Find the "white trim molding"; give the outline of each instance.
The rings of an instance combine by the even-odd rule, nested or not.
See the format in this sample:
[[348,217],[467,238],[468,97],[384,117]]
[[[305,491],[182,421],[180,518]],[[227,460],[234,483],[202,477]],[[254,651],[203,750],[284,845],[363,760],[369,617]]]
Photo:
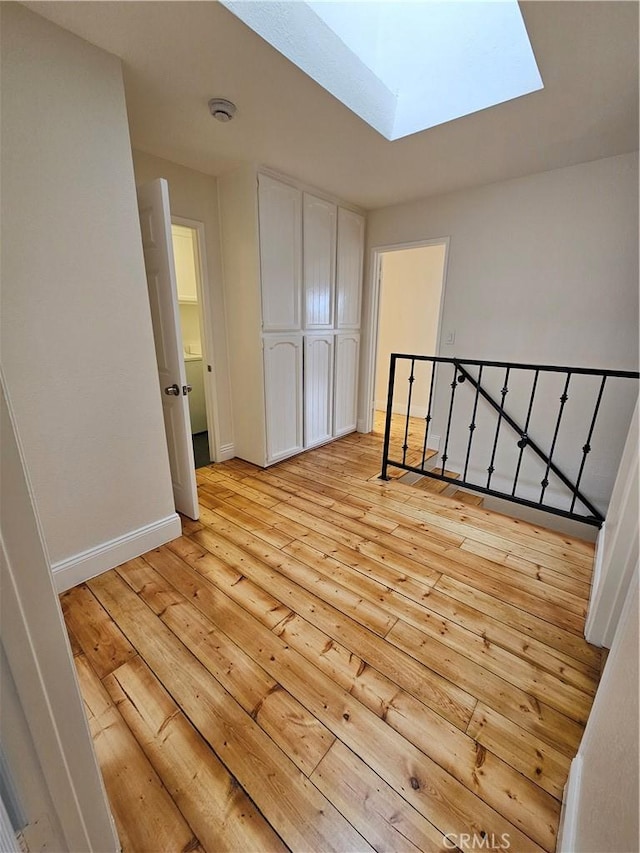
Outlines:
[[60,561],[52,565],[53,580],[57,592],[61,593],[102,573],[179,537],[182,533],[181,520],[176,512],[169,516],[139,528],[80,553]]
[[442,285],[436,338],[435,355],[440,354],[442,319],[443,318],[449,259],[450,236],[370,247],[367,266],[368,275],[363,276],[363,310],[360,385],[360,406],[366,406],[365,410],[358,413],[363,426],[362,432],[370,432],[373,424],[374,408],[374,394],[378,339],[380,299],[380,284],[382,269],[382,255],[394,251],[440,245],[445,245],[445,254],[442,277]]
[[598,646],[611,647],[627,592],[638,558],[640,528],[638,502],[640,470],[638,407],[636,405],[607,512],[607,519],[600,533],[595,559],[595,567],[585,627],[585,636],[588,642]]
[[559,824],[557,850],[558,853],[576,853],[576,842],[578,811],[582,776],[582,757],[579,752],[571,763],[568,779],[563,792],[563,800]]
[[235,458],[235,451],[233,443],[229,443],[220,446],[218,454],[216,461],[222,462],[228,460]]

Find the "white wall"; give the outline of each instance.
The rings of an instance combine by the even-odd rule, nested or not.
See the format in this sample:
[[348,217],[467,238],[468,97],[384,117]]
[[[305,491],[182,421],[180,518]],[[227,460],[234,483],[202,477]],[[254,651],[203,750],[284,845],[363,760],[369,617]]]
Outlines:
[[50,557],[58,563],[164,519],[177,523],[173,504],[136,203],[135,189],[120,61],[15,4],[2,4],[2,295],[1,356]]
[[[431,355],[436,353],[438,326],[446,248],[445,244],[399,250],[383,254],[381,258],[381,285],[380,290],[375,393],[376,409],[386,409],[389,362],[391,352],[404,352]],[[430,365],[424,363],[415,365],[421,374],[416,395],[411,394],[413,415],[425,417],[427,411]],[[406,411],[406,391],[397,398],[398,404]]]
[[638,850],[639,840],[638,723],[639,705],[638,647],[639,643],[638,568],[636,563],[635,572],[616,637],[607,661],[578,753],[572,764],[566,795],[564,823],[558,845],[559,853],[631,853]]
[[233,431],[223,284],[221,262],[217,180],[213,177],[139,151],[133,151],[133,159],[137,185],[162,177],[168,180],[172,215],[203,222],[205,227],[207,264],[209,281],[204,285],[208,287],[209,303],[210,316],[213,339],[213,363],[215,376],[216,406],[220,449],[233,447]]
[[[442,345],[440,355],[606,368],[638,369],[638,254],[637,155],[632,153],[443,196],[373,211],[369,214],[367,232],[369,268],[365,277],[365,318],[371,315],[371,249],[375,247],[450,236],[442,335],[455,330],[455,345]],[[585,474],[584,489],[605,507],[610,495],[634,403],[632,393],[626,397],[612,397],[602,410],[598,434]],[[557,458],[575,474],[585,436],[584,418],[565,417]],[[552,433],[561,389],[544,389],[535,427],[545,439]],[[466,429],[452,439],[451,455],[461,457],[468,436]],[[507,405],[525,409],[528,397],[523,386],[521,395],[511,389]],[[493,434],[479,435],[475,439],[478,448],[490,452]],[[540,473],[534,464],[524,475],[525,484],[539,482]],[[515,451],[505,443],[505,465],[512,466]],[[449,377],[440,384],[440,393],[449,392]],[[462,387],[458,399],[472,398]],[[569,449],[578,449],[578,456],[569,458]],[[367,401],[360,399],[361,418]],[[362,352],[366,354],[370,343],[365,339]],[[499,389],[501,377],[495,377],[494,385]],[[593,398],[593,387],[583,397]],[[434,433],[442,432],[434,421]],[[489,459],[477,464],[479,470]]]

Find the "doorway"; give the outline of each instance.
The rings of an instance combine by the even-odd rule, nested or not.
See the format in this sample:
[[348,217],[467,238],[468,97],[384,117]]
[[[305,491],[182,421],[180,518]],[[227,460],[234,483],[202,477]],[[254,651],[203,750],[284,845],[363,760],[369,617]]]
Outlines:
[[[440,329],[448,250],[448,238],[412,244],[379,248],[374,251],[374,318],[372,341],[371,400],[369,429],[381,423],[386,408],[389,365],[391,352],[433,355],[438,354],[440,343]],[[415,385],[416,392],[412,398],[410,416],[424,418],[427,412],[430,376],[424,376]],[[394,399],[394,407],[399,413],[406,414],[407,401],[401,393]],[[431,365],[423,362],[419,369],[430,374]],[[401,381],[397,387],[406,387]]]
[[177,286],[179,315],[183,346],[183,357],[187,382],[192,389],[188,397],[195,469],[209,465],[215,460],[216,444],[213,426],[213,395],[211,389],[212,368],[209,353],[211,348],[207,333],[206,314],[203,304],[203,281],[205,277],[204,248],[204,227],[201,223],[172,216],[171,230]]

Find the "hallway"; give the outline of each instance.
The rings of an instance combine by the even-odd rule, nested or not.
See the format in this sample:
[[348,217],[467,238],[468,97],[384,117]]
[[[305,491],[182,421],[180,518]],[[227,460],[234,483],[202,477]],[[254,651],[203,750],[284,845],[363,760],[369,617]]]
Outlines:
[[306,850],[449,850],[464,832],[481,836],[498,848],[505,832],[514,851],[554,851],[563,787],[592,702],[600,671],[600,651],[586,644],[582,632],[593,562],[593,545],[396,482],[378,481],[381,436],[355,434],[262,471],[237,459],[198,470],[201,521],[184,521],[182,538],[65,593],[62,600],[91,729],[124,850]]

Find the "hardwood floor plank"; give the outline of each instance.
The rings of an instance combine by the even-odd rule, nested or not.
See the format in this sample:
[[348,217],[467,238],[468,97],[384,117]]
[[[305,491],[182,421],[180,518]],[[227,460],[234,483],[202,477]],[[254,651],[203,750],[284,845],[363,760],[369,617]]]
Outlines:
[[83,650],[74,634],[69,625],[65,619],[65,624],[69,640],[71,650],[73,657],[84,654]]
[[575,566],[588,572],[592,570],[593,556],[573,551],[565,546],[523,535],[505,534],[504,529],[500,530],[476,515],[472,515],[473,507],[465,506],[465,511],[461,513],[449,508],[439,509],[437,514],[423,510],[427,516],[434,516],[433,521],[435,525],[475,540],[518,555],[551,569],[567,570],[567,565]]
[[[447,588],[448,595],[443,594],[438,587],[448,584],[456,589],[454,581],[407,560],[403,565],[404,571],[400,572],[355,550],[347,548],[313,532],[308,532],[296,539],[336,559],[350,568],[372,578],[449,619],[503,647],[592,695],[597,685],[598,675],[594,667],[583,663],[561,650],[564,644],[572,645],[577,638],[573,635],[553,630],[552,626],[520,611],[510,611],[507,605],[501,607],[492,596],[485,596],[484,607],[475,607],[475,601],[482,595],[470,588],[464,601],[451,595],[452,589]],[[547,643],[536,639],[536,633],[546,639],[550,635]],[[582,645],[589,653],[592,648],[582,640]],[[474,602],[474,607],[466,605],[466,600]],[[515,629],[504,623],[515,624]],[[551,643],[561,647],[556,649]]]
[[[379,579],[370,572],[363,577],[358,570],[350,571],[347,565],[299,540],[295,540],[282,550],[332,578],[366,598],[380,604],[399,618],[470,658],[572,717],[572,711],[588,713],[596,684],[556,658],[544,653],[544,649],[525,637],[493,623],[479,613],[461,605],[428,587],[399,583],[398,590],[389,585],[389,579]],[[461,620],[470,624],[471,637],[467,625],[460,624]],[[532,653],[536,659],[532,661],[527,659]]]
[[461,654],[445,647],[411,626],[399,621],[388,635],[388,640],[407,653],[434,669],[446,678],[452,678],[465,689],[491,707],[500,709],[502,713],[518,725],[568,755],[574,755],[582,736],[583,728],[580,724],[485,669],[475,664]]
[[327,795],[332,796],[338,807],[376,850],[388,850],[397,853],[443,853],[447,850],[442,834],[377,775],[360,759],[340,741],[336,742],[310,778]]
[[425,612],[421,621],[420,619],[405,620],[421,633],[450,650],[455,651],[478,664],[513,685],[579,723],[585,723],[594,697],[567,683],[522,659],[490,641],[487,636],[479,636],[432,612]]
[[262,813],[290,848],[327,850],[336,852],[372,850],[365,841],[295,766],[251,718],[136,594],[116,572],[109,572],[90,582],[92,591],[125,631],[157,677],[173,695],[180,695],[181,707],[254,802],[260,802]]
[[438,573],[430,570],[424,566],[416,567],[412,573],[400,572],[364,555],[360,551],[340,545],[313,531],[309,531],[297,537],[288,547],[292,550],[297,543],[308,546],[317,552],[325,556],[331,557],[357,572],[373,579],[389,588],[401,593],[413,600],[421,602],[426,594],[442,576]]
[[[172,584],[207,617],[273,675],[277,672],[280,683],[294,695],[344,743],[352,749],[425,817],[443,831],[462,832],[461,826],[473,826],[476,831],[509,832],[520,850],[539,849],[536,844],[409,743],[351,696],[339,688],[297,652],[247,614],[219,589],[215,589],[185,564],[180,571],[175,565],[162,576]],[[546,849],[552,850],[555,842],[553,821],[545,833]],[[443,829],[450,824],[452,829]]]
[[[301,615],[368,662],[375,660],[375,666],[398,684],[460,727],[465,729],[476,700],[453,683],[430,670],[416,665],[410,656],[395,648],[370,631],[297,584],[301,564],[278,551],[276,555],[265,549],[256,549],[263,559],[250,551],[243,551],[236,543],[210,531],[203,531],[195,535],[199,544],[241,569],[243,573],[271,592]],[[229,527],[219,532],[234,538],[249,549],[253,548],[251,541],[246,541],[241,531],[237,533]],[[303,566],[302,579],[310,574]]]
[[582,580],[571,576],[565,573],[555,571],[516,556],[505,551],[501,551],[468,538],[460,545],[461,549],[470,552],[500,565],[504,565],[521,572],[526,576],[534,578],[546,584],[566,591],[585,602],[589,599],[590,585]]
[[[457,503],[452,499],[427,493],[399,483],[393,483],[394,491],[390,492],[387,484],[387,492],[397,500],[404,491],[408,509],[415,508],[418,517],[430,522],[437,528],[512,552],[552,569],[576,571],[582,571],[589,575],[593,565],[593,544],[552,532],[520,520],[498,515],[502,526],[493,525],[493,514],[481,508]],[[329,479],[319,470],[314,472],[314,461],[296,459],[283,464],[286,470],[301,468],[317,474],[322,483],[336,484],[336,478]],[[341,477],[343,491],[353,485],[364,495],[362,481],[344,472]]]
[[206,850],[233,853],[241,850],[286,852],[285,846],[250,799],[226,769],[143,661],[137,656],[103,680],[111,698],[168,791]]
[[243,481],[255,489],[277,498],[279,502],[286,501],[293,494],[299,494],[324,506],[331,506],[335,498],[325,494],[315,489],[303,489],[300,485],[293,484],[278,476],[271,470],[256,469],[253,475]]
[[570,758],[512,722],[484,703],[479,702],[468,728],[469,735],[499,756],[517,770],[534,779],[546,790],[561,800],[570,767]]
[[471,492],[467,492],[458,490],[451,496],[456,502],[467,505],[479,507],[483,505],[483,499],[482,495]]
[[[244,497],[248,499],[253,503],[268,508],[279,501],[262,491],[252,488],[250,484],[247,484],[245,477],[240,480],[231,477],[227,477],[224,482],[224,486],[225,490]],[[217,496],[215,488],[211,489],[209,486],[208,490],[214,498]]]
[[[349,535],[355,536],[369,545],[373,542],[410,558],[418,558],[433,545],[433,537],[425,533],[400,525],[390,534],[371,527],[364,521],[332,515],[332,510],[315,506],[298,498],[292,498],[288,502],[274,507],[274,511],[288,516],[312,529],[320,523],[329,522],[332,518],[334,524]],[[465,567],[471,567],[480,571],[492,578],[499,578],[507,583],[512,583],[514,573],[512,568],[497,564],[476,555],[449,548],[443,558],[453,560]],[[531,577],[517,578],[519,587],[546,601],[553,601],[557,594],[555,588],[548,587],[544,579],[534,570]],[[562,599],[564,607],[577,615],[583,620],[585,615],[585,601],[565,591]],[[358,543],[349,542],[334,533],[334,538],[351,547],[355,547]],[[330,536],[325,527],[318,531]],[[462,544],[463,538],[453,544]],[[433,561],[439,556],[434,554]],[[295,512],[289,508],[295,506]]]
[[199,521],[195,521],[184,516],[180,516],[183,534],[186,535],[201,529],[205,526]]
[[583,633],[584,617],[563,608],[560,603],[560,594],[552,593],[546,598],[542,598],[542,584],[539,591],[534,589],[523,589],[521,578],[508,578],[497,576],[492,564],[472,555],[466,555],[458,549],[452,549],[444,555],[432,553],[424,554],[422,560],[417,553],[410,557],[381,546],[376,542],[361,542],[358,547],[359,551],[400,570],[406,570],[408,566],[424,561],[429,570],[438,572],[443,576],[457,580],[492,596],[496,599],[525,610],[554,625],[579,635]]
[[[390,615],[387,610],[373,602],[368,601],[345,587],[323,576],[301,562],[288,558],[285,549],[278,551],[265,546],[256,548],[260,555],[264,554],[278,563],[280,567],[288,566],[298,568],[296,575],[301,586],[324,600],[333,604],[339,611],[352,618],[382,638],[386,635],[394,623],[396,616]],[[239,527],[234,531],[235,525],[225,526],[218,524],[216,529],[231,536],[235,535],[244,543],[254,547]],[[196,534],[196,540],[206,545],[204,541],[214,534],[208,530]]]
[[[183,597],[166,585],[158,587],[157,576],[152,567],[162,567],[167,571],[175,571],[176,557],[167,550],[158,550],[146,555],[147,562],[140,560],[119,567],[118,573],[196,656],[212,675],[306,775],[310,774],[333,743],[334,737],[272,678],[247,655],[223,634],[215,630],[196,612],[185,607]],[[167,605],[167,599],[173,595],[171,604]]]
[[61,604],[65,620],[72,634],[100,679],[107,675],[123,663],[135,656],[136,652],[126,638],[88,588],[83,584],[68,591],[61,596]]
[[[449,483],[445,481],[441,481],[427,477],[423,477],[413,485],[414,487],[425,491],[440,494],[450,487]],[[450,471],[445,469],[443,475],[454,479],[460,476],[457,472]],[[437,473],[442,473],[442,469],[440,468]]]
[[[489,751],[480,749],[476,742],[370,666],[365,664],[322,632],[296,615],[272,630],[289,644],[395,730],[497,811],[525,831],[529,827],[541,824],[539,831],[544,835],[547,826],[552,826],[559,816],[559,803],[553,802],[539,790],[540,776],[532,771],[524,774],[531,782],[526,782],[505,763]],[[513,798],[513,791],[518,791],[517,799]]]
[[[499,812],[520,825],[521,800],[513,801],[509,793],[514,788],[523,788],[522,780],[516,778],[490,753],[484,754],[482,771],[477,768],[478,756],[476,743],[462,732],[334,640],[301,617],[292,613],[272,630],[334,681],[391,726]],[[233,599],[236,588],[221,576],[215,566],[209,567],[210,556],[179,541],[170,544],[171,549],[181,552],[186,562]],[[535,821],[535,816],[547,811],[551,822],[558,807],[542,800],[539,791],[530,788],[521,799],[532,812],[531,820]],[[538,785],[538,775],[528,776]]]
[[503,601],[468,584],[442,574],[435,587],[454,599],[469,605],[492,617],[497,621],[511,626],[530,636],[538,638],[551,651],[560,655],[563,660],[568,658],[575,667],[577,661],[582,664],[587,674],[596,675],[599,669],[601,654],[601,650],[588,644],[584,638],[540,618],[524,609]]
[[290,542],[292,537],[282,530],[267,525],[255,518],[246,523],[247,517],[252,518],[246,513],[236,512],[233,507],[227,505],[222,501],[205,496],[200,498],[200,517],[206,526],[216,526],[218,519],[234,520],[244,524],[245,529],[250,529],[252,533],[257,539],[261,539],[277,548],[281,548]]
[[[533,629],[527,630],[531,617],[525,618],[525,624],[516,629],[496,618],[492,608],[487,608],[488,612],[483,612],[482,607],[472,607],[457,598],[445,594],[438,588],[447,582],[443,575],[433,574],[422,567],[414,571],[413,566],[405,567],[405,572],[400,572],[366,556],[359,552],[334,543],[322,536],[309,532],[295,540],[315,548],[320,552],[336,559],[349,568],[373,578],[397,592],[498,645],[589,694],[594,694],[598,680],[598,674],[594,668],[582,663],[564,652],[538,640]],[[553,628],[547,623],[537,623],[534,630],[543,634]],[[474,601],[479,596],[476,590],[470,590],[469,600]],[[568,634],[568,643],[574,639],[574,635]]]
[[455,495],[440,505],[440,510],[455,513],[461,510],[466,514],[473,526],[479,526],[483,529],[500,529],[510,540],[519,541],[535,550],[556,554],[571,551],[567,558],[572,563],[589,567],[593,559],[595,548],[594,541],[589,541],[544,527],[528,521],[478,506],[466,507],[455,506],[457,499]]
[[[189,851],[199,849],[198,840],[162,783],[112,701],[86,657],[82,654],[74,659],[96,753],[101,768],[105,786],[124,853],[154,853],[159,850]],[[126,754],[126,761],[120,760]]]

